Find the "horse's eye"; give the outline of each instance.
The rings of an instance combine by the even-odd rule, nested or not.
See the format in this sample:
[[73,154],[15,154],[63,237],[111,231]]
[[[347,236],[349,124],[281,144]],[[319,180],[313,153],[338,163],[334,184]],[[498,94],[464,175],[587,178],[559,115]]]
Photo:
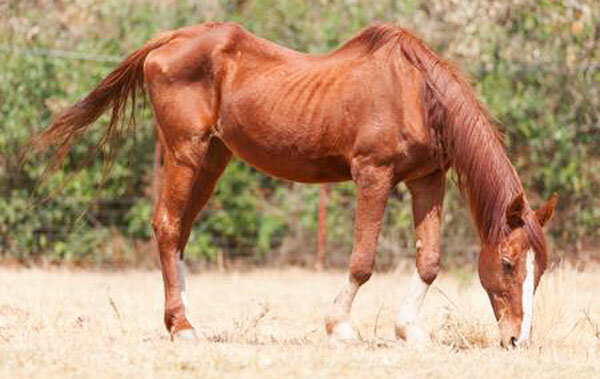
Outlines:
[[508,274],[512,273],[513,269],[513,264],[510,260],[506,258],[502,258],[502,270],[503,274]]

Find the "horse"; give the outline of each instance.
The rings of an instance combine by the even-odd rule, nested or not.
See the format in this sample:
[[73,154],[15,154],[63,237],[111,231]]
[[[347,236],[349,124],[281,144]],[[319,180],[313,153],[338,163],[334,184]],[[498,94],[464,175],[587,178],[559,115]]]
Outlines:
[[186,316],[184,254],[193,220],[209,199],[218,180],[233,155],[266,174],[291,181],[310,183],[353,181],[357,188],[353,246],[346,281],[324,317],[326,333],[332,341],[351,342],[359,338],[350,321],[351,306],[359,289],[372,276],[378,237],[388,196],[399,182],[405,182],[411,195],[416,243],[416,267],[395,319],[396,337],[414,344],[427,343],[431,336],[416,324],[421,304],[440,269],[442,209],[447,172],[453,168],[456,183],[469,206],[481,245],[478,268],[481,283],[488,294],[500,331],[502,347],[524,346],[530,341],[534,293],[547,264],[547,244],[542,228],[553,215],[556,195],[535,212],[524,194],[521,182],[507,155],[501,132],[461,71],[435,54],[423,41],[401,27],[384,23],[371,24],[334,51],[317,56],[301,53],[253,35],[237,23],[211,22],[164,32],[127,57],[86,96],[62,113],[48,128],[31,138],[31,151],[53,150],[50,168],[59,168],[73,143],[107,110],[112,112],[99,146],[112,152],[134,127],[135,96],[149,96],[156,121],[156,132],[164,152],[164,184],[151,221],[159,249],[165,296],[164,323],[172,338],[198,338]]

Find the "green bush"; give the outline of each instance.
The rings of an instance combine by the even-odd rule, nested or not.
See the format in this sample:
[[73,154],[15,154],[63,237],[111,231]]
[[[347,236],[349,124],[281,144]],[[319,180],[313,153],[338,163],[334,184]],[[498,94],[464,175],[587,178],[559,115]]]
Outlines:
[[[410,0],[380,2],[345,0],[271,0],[225,1],[69,0],[59,2],[9,1],[0,6],[0,205],[0,254],[23,259],[100,263],[134,263],[140,256],[136,242],[150,240],[151,188],[154,137],[151,110],[142,111],[136,135],[129,139],[104,180],[102,154],[93,150],[107,119],[101,118],[87,137],[75,146],[62,170],[42,184],[45,156],[20,165],[20,150],[29,136],[47,126],[60,111],[92,89],[119,61],[158,31],[210,20],[234,20],[262,37],[311,53],[322,53],[334,48],[373,20],[388,20],[415,30],[443,56],[458,62],[474,79],[475,85],[506,133],[510,153],[533,203],[539,204],[555,191],[560,194],[559,209],[551,230],[552,241],[566,254],[578,251],[599,239],[600,213],[596,194],[600,192],[600,65],[600,4],[590,1],[576,7],[564,2],[534,1],[507,2],[483,0],[444,3]],[[261,261],[275,254],[293,255],[295,262],[314,253],[318,186],[291,184],[266,177],[236,160],[227,169],[205,211],[201,213],[191,235],[186,254],[189,259],[213,259],[218,253]],[[401,186],[389,202],[379,250],[384,263],[413,253],[412,220],[409,195]],[[332,262],[344,262],[351,247],[355,189],[351,183],[333,185],[328,212],[328,241]],[[451,259],[472,260],[478,247],[465,206],[450,184],[444,212],[445,248]]]

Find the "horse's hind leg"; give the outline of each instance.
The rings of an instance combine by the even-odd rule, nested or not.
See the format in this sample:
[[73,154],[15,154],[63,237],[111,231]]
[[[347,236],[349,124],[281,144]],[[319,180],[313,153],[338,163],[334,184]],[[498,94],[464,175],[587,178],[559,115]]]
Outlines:
[[440,251],[441,218],[445,184],[445,172],[439,171],[425,178],[405,183],[412,194],[413,214],[416,236],[416,270],[412,277],[397,314],[395,329],[397,337],[409,342],[418,344],[430,341],[429,335],[416,325],[417,317],[429,287],[439,273]]
[[185,276],[183,260],[183,252],[189,236],[193,222],[197,214],[204,206],[212,194],[215,185],[219,177],[225,168],[231,156],[230,152],[219,139],[214,138],[209,142],[204,158],[196,168],[177,164],[171,154],[166,156],[164,181],[161,196],[153,218],[153,227],[155,231],[159,248],[165,293],[165,311],[164,318],[165,326],[172,336],[183,337],[195,337],[195,333],[185,314]]
[[165,307],[164,322],[172,336],[194,336],[193,329],[186,317],[182,293],[185,287],[182,257],[194,218],[210,197],[215,184],[230,158],[231,154],[223,144],[212,136],[212,127],[216,121],[216,112],[213,108],[212,92],[201,85],[192,85],[185,78],[186,71],[181,71],[177,61],[173,61],[174,51],[178,45],[169,45],[153,52],[146,60],[144,68],[150,96],[156,117],[160,137],[165,153],[165,163],[162,190],[153,218],[152,225],[155,232],[158,245],[165,292]]
[[357,206],[355,215],[354,236],[354,242],[351,256],[348,280],[336,298],[330,311],[326,316],[326,331],[333,341],[343,341],[354,340],[358,337],[350,323],[350,312],[352,304],[359,287],[367,281],[371,276],[375,260],[377,241],[388,196],[393,185],[392,180],[392,170],[388,167],[376,167],[368,165],[359,167],[353,167],[353,176],[358,188]]
[[204,207],[212,195],[217,182],[230,160],[232,155],[231,151],[226,147],[220,139],[213,137],[210,142],[207,154],[199,170],[192,192],[192,198],[188,205],[183,217],[182,234],[179,247],[182,254],[189,238],[193,223],[197,215]]

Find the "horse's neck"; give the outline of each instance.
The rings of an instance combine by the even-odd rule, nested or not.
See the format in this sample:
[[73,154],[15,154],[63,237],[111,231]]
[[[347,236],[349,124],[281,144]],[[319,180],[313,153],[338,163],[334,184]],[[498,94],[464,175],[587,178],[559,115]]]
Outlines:
[[508,227],[506,219],[506,212],[511,203],[518,194],[523,192],[523,188],[519,178],[502,145],[498,144],[487,149],[475,151],[474,169],[463,174],[471,177],[464,178],[467,186],[462,188],[471,207],[471,212],[478,230],[482,242],[493,245],[499,242],[500,238],[508,232]]

